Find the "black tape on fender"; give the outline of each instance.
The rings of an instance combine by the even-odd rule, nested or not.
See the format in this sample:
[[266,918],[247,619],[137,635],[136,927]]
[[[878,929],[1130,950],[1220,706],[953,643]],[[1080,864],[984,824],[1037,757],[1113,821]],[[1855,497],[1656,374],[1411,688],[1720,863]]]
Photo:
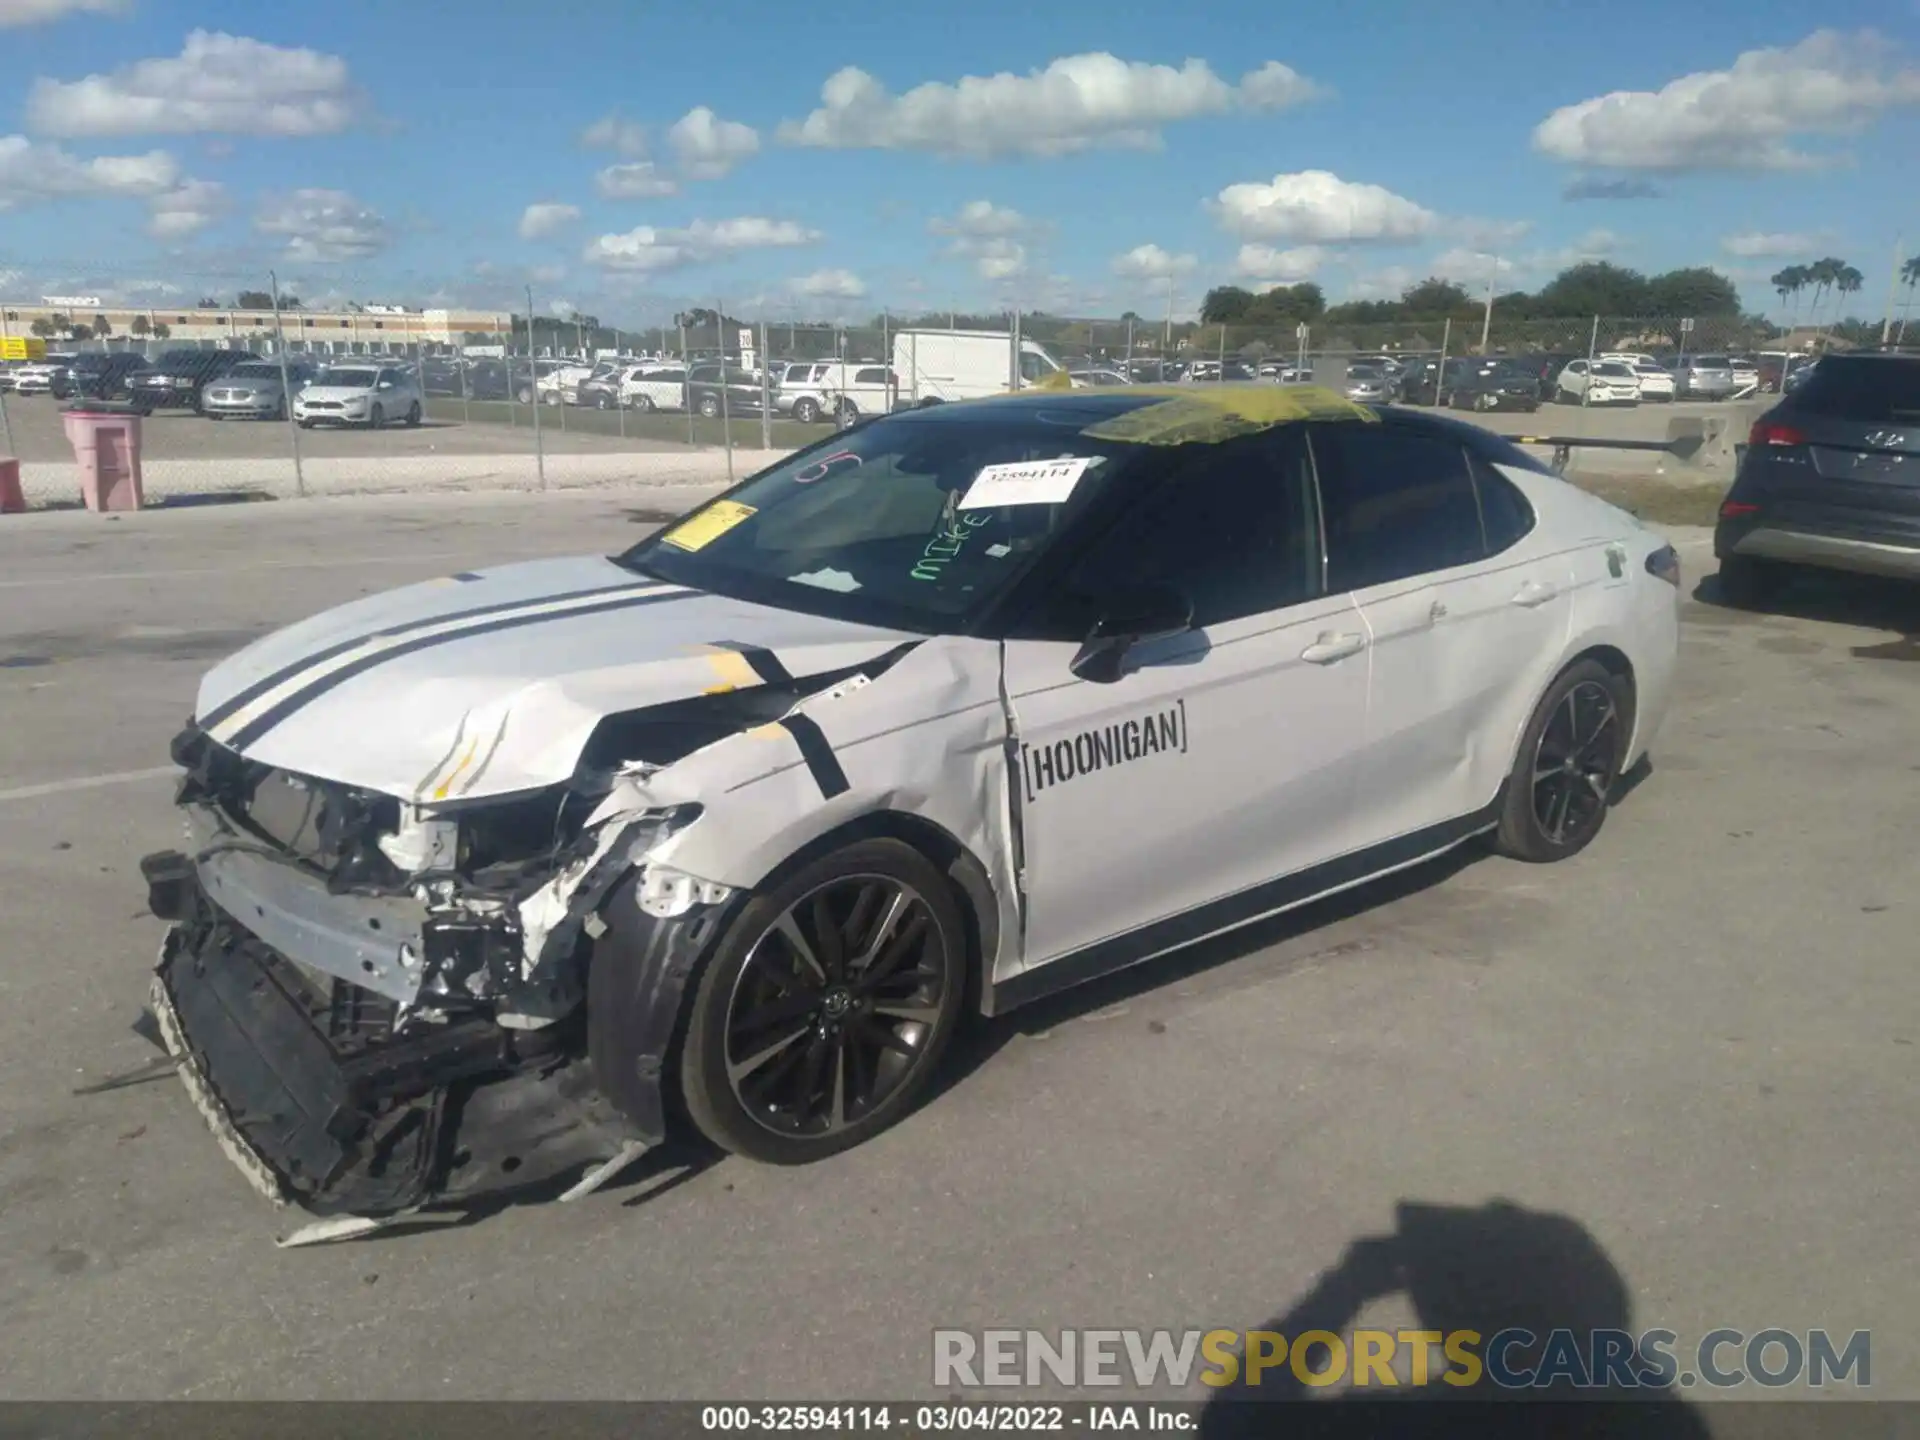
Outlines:
[[805,714],[792,714],[776,722],[793,736],[805,762],[824,798],[831,799],[850,789],[850,783],[829,742],[816,722]]

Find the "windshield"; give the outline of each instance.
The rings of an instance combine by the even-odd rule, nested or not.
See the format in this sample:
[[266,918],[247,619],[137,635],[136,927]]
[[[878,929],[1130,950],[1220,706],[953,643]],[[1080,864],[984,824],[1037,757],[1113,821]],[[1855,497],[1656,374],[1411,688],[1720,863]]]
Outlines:
[[[983,415],[954,406],[911,412],[876,422],[783,462],[619,558],[626,566],[666,580],[746,600],[924,633],[956,633],[1015,582],[1063,529],[1144,447],[1087,439],[1078,432],[1111,414],[1106,402],[1093,411],[1063,402],[1058,408]],[[1037,476],[983,470],[1063,461]],[[1010,503],[984,504],[995,493]]]
[[1696,357],[1692,363],[1697,369],[1731,369],[1729,359],[1725,356],[1703,355]]
[[1615,362],[1605,362],[1594,365],[1594,373],[1600,376],[1614,378],[1632,377],[1633,371],[1627,365]]
[[237,365],[231,372],[231,378],[255,380],[278,380],[281,374],[279,365],[263,362],[256,362]]
[[329,369],[322,372],[317,378],[317,385],[357,389],[371,388],[375,382],[375,371],[368,369]]

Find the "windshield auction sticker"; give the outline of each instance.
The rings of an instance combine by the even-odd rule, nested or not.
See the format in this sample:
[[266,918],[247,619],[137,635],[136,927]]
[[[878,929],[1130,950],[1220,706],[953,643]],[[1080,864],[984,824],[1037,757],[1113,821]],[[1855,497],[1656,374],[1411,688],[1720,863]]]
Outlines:
[[698,551],[756,513],[755,507],[721,499],[676,526],[662,537],[664,543],[689,551]]
[[963,510],[1013,505],[1059,504],[1067,500],[1082,476],[1096,461],[1096,457],[1076,457],[1051,460],[989,465],[980,470],[957,508]]

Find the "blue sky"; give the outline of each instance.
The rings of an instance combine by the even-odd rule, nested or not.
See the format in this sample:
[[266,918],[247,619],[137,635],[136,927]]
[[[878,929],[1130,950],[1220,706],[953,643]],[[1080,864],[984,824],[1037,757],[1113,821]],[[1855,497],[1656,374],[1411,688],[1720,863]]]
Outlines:
[[711,7],[550,0],[536,9],[483,0],[330,0],[326,6],[202,0],[0,0],[0,52],[15,83],[0,115],[0,282],[9,295],[221,293],[262,283],[269,266],[307,297],[502,305],[531,283],[538,304],[641,324],[693,302],[816,318],[1010,303],[1080,314],[1189,312],[1209,285],[1317,279],[1333,299],[1389,295],[1426,274],[1528,289],[1577,258],[1604,257],[1647,271],[1709,263],[1736,278],[1751,309],[1778,307],[1765,277],[1783,264],[1837,254],[1869,277],[1855,308],[1878,312],[1896,239],[1920,253],[1920,3],[1519,3],[1115,5],[1109,0],[829,7],[787,1]]

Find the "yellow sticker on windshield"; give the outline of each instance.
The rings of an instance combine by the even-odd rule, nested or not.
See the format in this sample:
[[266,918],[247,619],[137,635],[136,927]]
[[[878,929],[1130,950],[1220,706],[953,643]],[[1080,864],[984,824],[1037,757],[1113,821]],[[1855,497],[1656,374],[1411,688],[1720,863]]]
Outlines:
[[664,543],[689,551],[698,551],[756,513],[755,507],[721,499],[680,523],[662,537]]

